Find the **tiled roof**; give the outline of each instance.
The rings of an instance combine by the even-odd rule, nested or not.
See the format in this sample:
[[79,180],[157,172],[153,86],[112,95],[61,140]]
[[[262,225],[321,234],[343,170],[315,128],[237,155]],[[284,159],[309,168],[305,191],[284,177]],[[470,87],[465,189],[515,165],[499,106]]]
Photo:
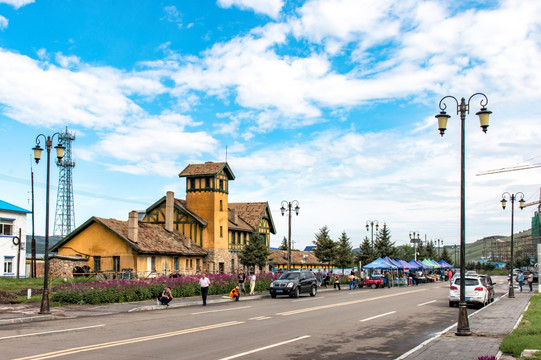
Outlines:
[[234,179],[235,178],[231,170],[226,162],[206,162],[203,164],[189,164],[179,175],[179,177],[189,177],[209,175],[215,175],[221,170],[225,167],[225,169],[230,179]]
[[125,241],[127,242],[140,253],[156,254],[187,255],[196,255],[203,256],[207,255],[207,251],[202,248],[198,245],[192,242],[189,248],[185,245],[191,241],[185,236],[177,231],[169,232],[160,224],[154,224],[139,222],[137,242],[128,239],[128,221],[122,221],[114,219],[107,219],[94,217],[94,219],[112,231]]
[[[303,264],[304,259],[304,264],[311,265],[326,265],[318,260],[318,259],[312,252],[304,251],[291,251],[291,264]],[[269,264],[287,264],[287,250],[270,250]],[[305,254],[308,257],[304,258]]]
[[12,212],[23,213],[30,213],[32,212],[2,200],[0,200],[0,210],[8,211]]
[[229,211],[229,219],[232,219],[231,215],[233,210],[236,210],[237,214],[241,219],[255,230],[258,226],[260,218],[266,208],[267,203],[263,202],[251,202],[247,203],[228,203]]

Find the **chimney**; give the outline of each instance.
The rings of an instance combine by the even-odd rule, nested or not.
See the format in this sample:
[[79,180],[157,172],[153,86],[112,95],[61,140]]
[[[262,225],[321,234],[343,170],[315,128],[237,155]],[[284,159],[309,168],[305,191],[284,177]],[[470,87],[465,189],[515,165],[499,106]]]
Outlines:
[[170,232],[173,232],[174,228],[173,220],[174,214],[174,192],[170,191],[169,190],[166,194],[166,199],[165,220],[165,229]]
[[191,248],[191,239],[187,236],[185,236],[184,242],[185,246],[189,249]]
[[138,212],[134,210],[129,213],[128,228],[128,239],[134,242],[138,242]]
[[232,209],[232,221],[234,224],[238,224],[238,216],[237,211],[236,209]]

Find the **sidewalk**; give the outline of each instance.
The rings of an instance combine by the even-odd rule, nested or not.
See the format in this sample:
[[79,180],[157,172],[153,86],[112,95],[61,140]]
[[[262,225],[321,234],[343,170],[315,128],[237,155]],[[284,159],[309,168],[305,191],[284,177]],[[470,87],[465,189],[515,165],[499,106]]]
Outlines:
[[[480,356],[493,356],[500,357],[499,347],[504,337],[510,333],[518,323],[530,300],[532,293],[515,291],[515,298],[509,299],[506,295],[493,303],[469,316],[469,324],[472,336],[455,336],[456,324],[436,338],[397,358],[401,360],[422,360],[445,359],[477,360]],[[506,356],[501,359],[515,359]]]

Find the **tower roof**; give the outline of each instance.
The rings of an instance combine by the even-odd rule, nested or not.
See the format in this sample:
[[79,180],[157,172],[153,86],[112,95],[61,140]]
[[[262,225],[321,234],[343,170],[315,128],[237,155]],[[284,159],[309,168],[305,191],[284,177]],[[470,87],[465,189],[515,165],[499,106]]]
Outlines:
[[213,176],[217,174],[222,171],[226,173],[229,180],[234,180],[235,177],[227,162],[209,162],[211,161],[200,164],[189,164],[179,175],[179,177],[187,177]]

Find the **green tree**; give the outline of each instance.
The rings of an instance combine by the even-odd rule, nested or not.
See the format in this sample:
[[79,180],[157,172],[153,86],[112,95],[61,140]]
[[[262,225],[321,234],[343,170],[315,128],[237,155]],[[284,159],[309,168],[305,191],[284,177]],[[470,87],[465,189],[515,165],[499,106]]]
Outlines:
[[284,236],[281,244],[279,248],[279,250],[287,250],[288,248],[288,239]]
[[437,255],[436,250],[434,244],[435,243],[431,240],[430,242],[427,242],[425,249],[427,259],[434,259],[436,256]]
[[245,266],[251,268],[257,265],[261,270],[265,267],[268,261],[270,254],[269,248],[267,247],[264,235],[259,233],[254,232],[250,237],[250,241],[244,247],[238,255],[239,261]]
[[343,231],[337,243],[336,250],[336,255],[335,264],[338,268],[342,268],[342,270],[345,268],[352,267],[354,261],[354,257],[352,252],[352,248],[350,240],[345,231]]
[[329,265],[333,263],[335,258],[336,252],[336,243],[330,238],[329,234],[329,230],[326,225],[321,228],[318,234],[315,234],[315,239],[313,243],[316,247],[314,250],[314,254],[320,261]]
[[395,254],[396,258],[403,259],[401,260],[409,261],[415,258],[414,251],[414,246],[408,244],[404,244],[404,245],[399,246],[396,248],[396,252]]
[[443,249],[441,253],[440,260],[443,260],[450,264],[452,264],[452,260],[450,255],[446,247],[443,247]]
[[374,244],[374,250],[377,257],[382,257],[388,256],[394,259],[396,249],[393,242],[390,241],[391,238],[390,231],[384,222],[383,227],[379,231],[376,237]]
[[372,250],[370,239],[366,236],[363,241],[360,245],[360,252],[356,255],[356,259],[354,259],[358,262],[361,262],[362,266],[366,265],[375,260],[375,257]]

